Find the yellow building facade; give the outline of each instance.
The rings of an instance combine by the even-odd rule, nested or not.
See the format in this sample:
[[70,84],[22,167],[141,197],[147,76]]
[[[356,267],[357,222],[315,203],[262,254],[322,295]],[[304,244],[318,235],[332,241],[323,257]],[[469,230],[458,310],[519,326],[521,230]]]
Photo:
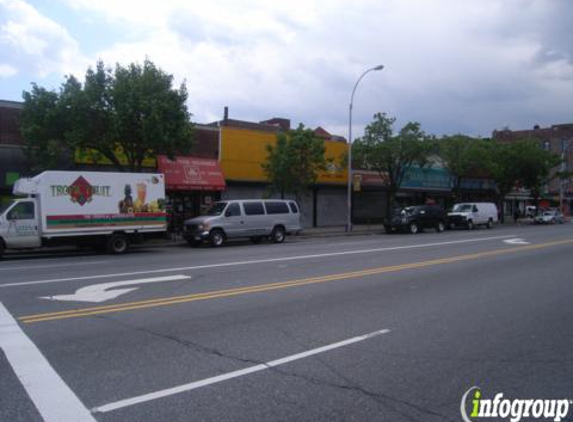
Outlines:
[[[227,180],[242,182],[269,182],[262,167],[267,160],[268,154],[267,145],[276,145],[277,137],[276,132],[226,126],[222,126],[220,134],[221,139],[220,150],[220,163]],[[342,164],[347,150],[347,143],[325,140],[325,157],[328,162],[327,169],[318,176],[317,184],[342,185],[347,184],[347,171]]]

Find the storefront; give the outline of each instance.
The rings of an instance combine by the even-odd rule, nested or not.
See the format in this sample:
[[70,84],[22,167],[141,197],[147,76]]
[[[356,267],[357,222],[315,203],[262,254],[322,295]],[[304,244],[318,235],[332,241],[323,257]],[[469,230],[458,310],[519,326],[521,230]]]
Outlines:
[[183,157],[179,156],[172,160],[165,156],[157,156],[157,170],[165,175],[168,214],[169,218],[169,227],[171,231],[176,232],[181,231],[184,220],[203,214],[212,204],[220,199],[221,193],[226,187],[225,178],[217,160],[206,159],[191,157]]
[[[456,201],[453,191],[453,180],[447,169],[437,167],[427,168],[412,167],[406,171],[400,189],[395,196],[396,206],[407,206],[428,203],[435,203],[447,208],[451,207]],[[353,187],[352,218],[354,223],[363,224],[381,223],[385,218],[387,202],[388,184],[387,174],[380,175],[377,171],[355,170],[353,174]],[[493,201],[495,197],[495,183],[486,179],[463,179],[461,184],[462,196],[461,200],[484,200]]]

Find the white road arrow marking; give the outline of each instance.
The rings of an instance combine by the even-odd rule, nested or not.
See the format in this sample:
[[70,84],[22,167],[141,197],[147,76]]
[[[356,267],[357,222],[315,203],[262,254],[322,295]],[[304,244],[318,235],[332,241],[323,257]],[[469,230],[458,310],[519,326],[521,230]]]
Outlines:
[[505,243],[515,245],[526,245],[531,243],[529,242],[528,242],[521,238],[514,238],[510,239],[507,239],[503,241]]
[[155,282],[174,281],[192,278],[190,276],[180,275],[174,275],[172,276],[158,277],[134,280],[130,280],[118,282],[114,282],[92,285],[80,288],[73,294],[63,295],[59,295],[40,297],[42,299],[65,301],[77,301],[98,303],[117,298],[121,295],[139,289],[139,287],[128,288],[112,290],[107,289],[129,285],[155,283]]

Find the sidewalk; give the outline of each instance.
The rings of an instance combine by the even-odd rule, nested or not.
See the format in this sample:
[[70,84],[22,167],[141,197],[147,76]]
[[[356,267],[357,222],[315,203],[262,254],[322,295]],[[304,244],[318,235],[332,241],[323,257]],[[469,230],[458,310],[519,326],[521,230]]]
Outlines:
[[384,234],[384,226],[381,224],[374,224],[372,225],[353,225],[351,233],[346,231],[346,226],[335,226],[311,228],[305,228],[300,234],[295,237],[299,238],[329,237],[338,236],[368,235],[377,234]]
[[[335,226],[308,228],[303,229],[300,234],[293,236],[293,238],[298,239],[323,238],[330,237],[372,235],[385,234],[384,226],[381,224],[376,224],[366,225],[358,224],[354,225],[351,232],[346,232],[346,226]],[[185,240],[180,237],[172,234],[170,239],[155,239],[147,241],[142,245],[159,246],[173,246],[185,244]],[[507,217],[504,224],[499,223],[500,226],[505,227],[527,225],[531,225],[534,221],[529,218],[520,218],[516,223],[512,218]]]

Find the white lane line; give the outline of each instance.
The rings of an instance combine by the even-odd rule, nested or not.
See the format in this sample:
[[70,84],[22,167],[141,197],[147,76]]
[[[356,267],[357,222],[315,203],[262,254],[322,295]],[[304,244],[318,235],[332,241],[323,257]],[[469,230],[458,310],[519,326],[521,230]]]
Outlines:
[[16,375],[27,392],[45,422],[61,422],[65,421],[84,422],[97,422],[90,412],[56,372],[34,344],[19,327],[17,323],[0,301],[0,348],[2,348]]
[[466,239],[454,241],[442,242],[437,242],[422,244],[357,250],[334,252],[319,254],[282,257],[257,260],[241,261],[193,266],[142,271],[110,274],[105,274],[66,278],[41,280],[0,284],[0,288],[5,287],[11,287],[72,281],[88,280],[130,276],[146,274],[153,274],[171,272],[176,272],[203,269],[217,268],[234,266],[251,265],[255,264],[301,260],[348,255],[352,255],[400,250],[468,243],[472,243],[484,241],[498,240],[515,237],[515,235],[500,236]]
[[104,413],[135,405],[158,399],[222,382],[289,363],[298,360],[339,348],[391,332],[389,329],[385,329],[314,349],[250,367],[209,378],[158,391],[103,405],[92,409],[92,413]]
[[529,242],[528,242],[521,238],[514,238],[510,239],[507,239],[502,242],[513,245],[526,245],[531,243]]
[[77,263],[54,264],[50,265],[28,266],[17,266],[19,267],[11,266],[4,266],[0,267],[0,271],[19,270],[29,270],[49,268],[63,267],[76,266],[84,266],[88,265],[103,264],[111,261],[87,261],[85,262]]
[[181,275],[168,276],[124,281],[106,283],[86,286],[79,289],[74,293],[70,294],[47,296],[40,297],[40,299],[63,301],[76,301],[98,303],[114,299],[122,295],[139,289],[139,287],[134,287],[121,289],[109,290],[117,287],[155,283],[191,279],[191,276]]

